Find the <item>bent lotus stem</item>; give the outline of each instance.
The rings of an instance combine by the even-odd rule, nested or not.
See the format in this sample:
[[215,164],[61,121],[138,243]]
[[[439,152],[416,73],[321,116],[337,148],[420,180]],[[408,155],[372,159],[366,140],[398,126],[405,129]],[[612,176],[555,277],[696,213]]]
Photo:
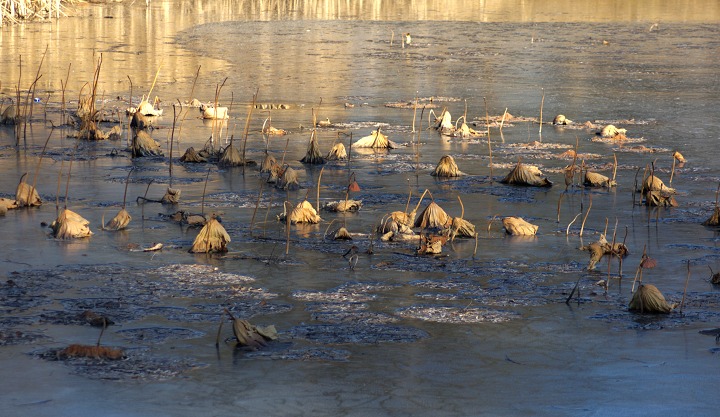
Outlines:
[[123,204],[122,208],[125,209],[126,207],[126,198],[129,180],[129,178],[132,172],[134,171],[135,167],[132,167],[128,173],[127,177],[126,178],[124,191],[123,200]]

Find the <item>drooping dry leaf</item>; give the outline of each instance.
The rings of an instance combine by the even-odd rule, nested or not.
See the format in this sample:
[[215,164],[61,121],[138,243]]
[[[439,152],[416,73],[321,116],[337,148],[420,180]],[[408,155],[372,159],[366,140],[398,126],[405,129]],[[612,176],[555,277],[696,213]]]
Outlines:
[[519,217],[513,217],[512,216],[503,218],[502,222],[507,234],[521,236],[528,236],[535,235],[539,227],[530,223]]
[[359,210],[362,206],[362,201],[358,200],[341,200],[339,201],[327,202],[322,208],[329,211],[338,212],[354,212]]
[[616,182],[610,178],[604,175],[594,172],[586,171],[585,176],[584,185],[592,187],[606,187],[608,188],[617,186]]
[[16,201],[18,207],[25,207],[29,206],[33,207],[42,205],[42,201],[39,196],[36,189],[33,186],[29,185],[22,180],[18,185],[16,189]]
[[262,173],[271,172],[274,167],[279,167],[275,158],[275,157],[269,154],[266,154],[261,164],[260,168],[260,172]]
[[207,162],[207,159],[199,154],[193,147],[189,147],[191,148],[186,149],[185,153],[181,156],[180,161],[190,163],[202,163]]
[[334,145],[325,158],[329,161],[346,160],[347,158],[347,153],[344,144],[339,142]]
[[166,190],[166,192],[160,201],[164,204],[178,204],[181,194],[181,190],[179,189],[175,189],[168,187]]
[[91,236],[93,234],[89,227],[89,221],[88,221],[78,214],[68,209],[64,209],[57,218],[50,226],[53,232],[53,237],[60,239],[66,239],[83,238]]
[[673,306],[669,305],[660,291],[654,285],[648,284],[641,284],[633,295],[629,304],[629,310],[634,311],[638,311],[641,313],[657,313],[668,314],[673,308]]
[[220,222],[214,218],[210,218],[205,225],[200,231],[196,237],[192,246],[189,252],[194,253],[227,252],[227,244],[232,240]]
[[286,166],[276,184],[278,188],[291,190],[299,188],[298,172],[290,167]]
[[611,124],[607,125],[601,130],[600,135],[605,138],[616,138],[618,139],[623,138],[627,131],[626,129],[620,129],[615,126]]
[[387,136],[377,130],[375,130],[369,135],[362,138],[355,142],[352,146],[359,148],[386,149],[393,149],[399,146],[393,142],[389,140]]
[[[305,199],[290,211],[289,218],[291,224],[303,223],[316,224],[322,220],[313,206]],[[288,214],[283,212],[277,217],[281,221],[286,221]]]
[[300,162],[308,164],[315,164],[313,165],[325,164],[325,160],[322,156],[320,152],[319,146],[315,132],[313,131],[307,148],[306,155],[302,158]]
[[444,155],[440,160],[431,175],[439,177],[456,177],[464,175],[464,173],[460,171],[453,157],[449,155]]
[[659,191],[665,193],[672,194],[676,194],[676,189],[669,187],[667,187],[661,179],[651,173],[643,180],[641,191],[642,194],[645,194],[649,191]]
[[230,143],[222,152],[217,166],[224,167],[231,167],[247,165],[250,166],[254,166],[257,164],[251,160],[244,160],[240,151]]
[[556,116],[555,117],[552,122],[555,125],[566,125],[574,123],[570,120],[566,118],[566,116],[560,114]]
[[200,106],[200,110],[203,119],[229,119],[228,111],[228,107],[217,107],[201,104]]
[[116,216],[105,225],[105,229],[114,231],[121,230],[127,227],[130,222],[132,218],[128,211],[123,208],[118,212]]
[[423,229],[430,228],[447,229],[450,225],[452,220],[450,216],[436,203],[433,200],[422,212],[415,221],[413,227],[418,227]]
[[131,147],[131,153],[133,157],[156,156],[162,156],[163,152],[158,142],[153,139],[144,129],[137,131]]
[[720,224],[720,207],[715,207],[713,213],[710,218],[709,218],[701,224],[705,226],[719,226]]
[[519,161],[516,166],[507,175],[501,182],[507,184],[531,186],[544,187],[549,187],[553,185],[548,179],[542,176],[542,172],[535,166],[523,164]]

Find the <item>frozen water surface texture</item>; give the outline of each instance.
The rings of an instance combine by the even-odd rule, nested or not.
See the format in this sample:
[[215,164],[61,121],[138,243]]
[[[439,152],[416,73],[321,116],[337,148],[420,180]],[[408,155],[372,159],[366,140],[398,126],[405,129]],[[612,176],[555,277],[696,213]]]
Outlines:
[[[720,269],[717,144],[720,139],[720,5],[715,1],[400,1],[394,2],[156,0],[67,5],[65,18],[1,26],[0,128],[0,385],[3,416],[385,415],[396,416],[542,415],[563,416],[717,415],[714,396],[719,381]],[[664,299],[632,299],[640,287],[658,289]],[[267,334],[250,347],[237,326]],[[669,314],[645,313],[650,304],[669,307]]]

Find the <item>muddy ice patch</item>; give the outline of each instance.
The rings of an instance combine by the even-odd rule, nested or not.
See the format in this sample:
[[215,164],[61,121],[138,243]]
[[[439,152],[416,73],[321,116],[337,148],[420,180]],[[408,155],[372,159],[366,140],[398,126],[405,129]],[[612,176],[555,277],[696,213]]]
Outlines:
[[350,352],[346,350],[334,348],[322,347],[286,347],[280,348],[272,348],[255,351],[241,352],[242,357],[249,359],[289,360],[294,361],[322,361],[343,362],[349,360],[350,356]]
[[161,381],[176,378],[189,371],[206,366],[206,365],[187,358],[174,358],[153,356],[147,349],[135,349],[123,351],[122,357],[116,360],[93,357],[71,357],[61,354],[64,348],[55,348],[30,353],[36,357],[50,361],[59,361],[72,369],[72,373],[92,379],[103,380],[128,381]]
[[500,323],[521,317],[518,313],[490,309],[477,307],[464,306],[413,306],[396,310],[396,314],[404,318],[409,318],[435,322],[452,324],[471,323]]
[[350,302],[346,303],[340,302],[330,302],[326,303],[310,303],[306,306],[306,310],[311,312],[311,320],[328,323],[343,323],[372,324],[385,324],[398,322],[398,318],[382,312],[370,311],[368,303]]
[[377,282],[371,283],[349,282],[332,289],[325,291],[303,290],[296,290],[290,295],[296,299],[305,301],[322,302],[344,302],[355,303],[372,301],[378,299],[376,292],[387,291],[396,288],[401,285]]
[[285,313],[292,310],[293,306],[289,304],[268,302],[264,300],[243,300],[234,302],[213,304],[194,304],[187,308],[177,308],[167,309],[161,313],[167,320],[178,322],[218,322],[224,314],[224,310],[226,309],[236,316],[248,319],[253,317]]
[[206,335],[206,333],[191,329],[179,327],[140,327],[138,328],[124,329],[114,332],[129,342],[139,344],[160,344],[169,341],[187,340],[200,338]]
[[308,324],[296,326],[286,331],[287,335],[294,339],[303,339],[317,343],[330,344],[367,344],[390,343],[411,343],[431,336],[426,332],[413,327],[396,325],[350,323],[352,324]]
[[10,327],[11,328],[0,328],[0,346],[21,345],[26,345],[33,344],[50,340],[49,337],[39,332],[22,330]]

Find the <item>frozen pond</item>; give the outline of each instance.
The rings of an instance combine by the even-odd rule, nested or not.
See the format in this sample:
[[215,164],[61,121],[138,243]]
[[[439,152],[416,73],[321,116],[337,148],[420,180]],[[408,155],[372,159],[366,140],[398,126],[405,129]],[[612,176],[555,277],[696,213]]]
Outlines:
[[[31,124],[0,127],[0,197],[11,198],[23,173],[45,202],[38,208],[10,210],[0,218],[0,271],[0,404],[6,416],[110,415],[122,416],[263,414],[270,415],[647,415],[668,414],[716,415],[714,397],[719,368],[715,338],[699,332],[720,326],[720,293],[709,277],[720,269],[720,229],[701,225],[713,213],[720,176],[714,152],[720,137],[720,6],[713,1],[678,1],[670,8],[650,1],[628,2],[402,2],[352,7],[343,2],[173,1],[83,6],[59,21],[0,28],[3,61],[0,91],[6,107],[19,79],[22,98],[39,72]],[[426,190],[419,212],[432,200],[450,215],[473,223],[479,236],[446,242],[440,255],[416,255],[417,241],[382,241],[374,230],[391,211],[411,211]],[[299,187],[288,192],[268,183],[258,166],[233,167],[179,161],[187,148],[204,149],[212,136],[214,148],[232,143],[259,165],[267,152],[297,171]],[[63,123],[63,86],[67,109],[76,110],[80,93],[88,92],[99,57],[98,105],[106,118],[102,130],[122,122],[122,138],[93,142],[72,138],[77,130]],[[163,115],[153,119],[152,137],[160,143],[165,156],[130,158],[125,109],[149,93],[160,98]],[[227,254],[188,254],[199,229],[167,218],[178,211],[218,213],[231,239]],[[643,281],[657,286],[671,303],[684,302],[682,310],[659,316],[628,312],[632,283],[644,249],[658,265],[643,272]],[[277,220],[284,203],[344,201],[351,172],[361,188],[348,196],[363,203],[359,211],[346,214],[322,210],[320,224],[287,226]],[[234,349],[225,309],[257,325],[275,325],[280,337],[261,350]],[[112,323],[103,331],[101,345],[124,349],[123,360],[57,359],[57,352],[71,344],[94,345],[98,339],[97,315]],[[66,241],[52,239],[48,226],[65,205],[90,221],[93,237]],[[675,192],[676,207],[648,208],[635,190],[648,166]],[[579,186],[579,173],[566,190],[564,172],[577,145],[577,164],[610,177],[617,157],[616,188]],[[631,251],[621,264],[605,257],[589,272],[589,253],[578,248],[614,234]],[[443,135],[428,127],[431,109],[438,117],[444,108],[482,134],[467,139]],[[314,130],[323,156],[339,141],[350,151],[350,160],[303,165],[316,118],[330,123]],[[539,167],[553,187],[523,187],[499,183],[518,161]],[[225,123],[202,120],[198,109],[172,105],[194,98],[211,103],[217,99],[231,114]],[[399,147],[391,150],[366,150],[349,146],[379,127]],[[539,227],[535,237],[507,236],[499,219],[518,215]],[[113,232],[100,229],[121,207],[128,177],[126,208],[133,218],[127,230]],[[465,176],[442,180],[430,174],[442,156],[451,155]],[[139,195],[158,200],[168,187],[182,190],[179,204],[138,203]],[[597,133],[609,123],[626,130],[625,140],[602,139]],[[345,225],[353,241],[327,239],[325,234]],[[288,132],[266,140],[260,132],[265,122]],[[549,123],[560,113],[575,122],[565,127]],[[357,264],[342,254],[357,246]],[[246,141],[243,130],[256,93]],[[688,162],[674,163],[673,151],[680,151]],[[161,251],[141,250],[162,242]]]

